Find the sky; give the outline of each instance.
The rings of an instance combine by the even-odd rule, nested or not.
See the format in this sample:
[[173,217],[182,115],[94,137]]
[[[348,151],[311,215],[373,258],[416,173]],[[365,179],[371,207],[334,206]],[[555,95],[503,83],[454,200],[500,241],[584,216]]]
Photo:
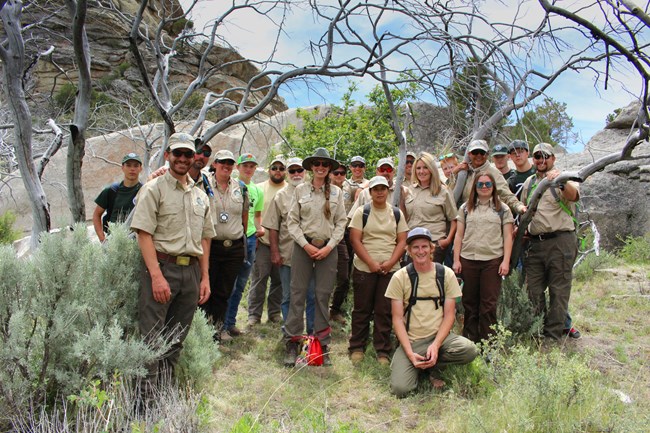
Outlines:
[[[574,130],[578,135],[578,141],[566,145],[571,152],[581,151],[590,138],[605,125],[606,116],[616,109],[627,106],[639,93],[641,82],[633,73],[625,75],[616,71],[605,90],[603,81],[595,82],[595,76],[588,70],[580,72],[566,72],[545,92],[546,96],[567,104],[567,114],[573,118]],[[274,28],[268,17],[250,14],[233,14],[218,30],[242,56],[251,59],[267,59],[276,39]],[[276,47],[275,59],[287,59],[298,65],[312,64],[307,47],[309,40],[323,32],[323,25],[315,22],[310,11],[295,6],[285,17],[273,16],[276,21],[286,19],[285,30]],[[348,87],[348,78],[338,78],[335,87],[326,88],[317,85],[318,93],[303,85],[294,84],[290,87],[282,87],[279,92],[289,107],[294,108],[326,103],[341,105],[341,97]],[[538,2],[525,0],[522,6],[512,0],[485,0],[494,6],[487,9],[486,19],[491,21],[509,22],[514,19],[518,25],[525,27],[537,26],[540,15]],[[197,30],[222,13],[233,2],[222,0],[201,0],[191,14]],[[376,82],[369,78],[355,80],[360,89],[352,97],[360,103]],[[400,23],[388,16],[384,29],[399,32]],[[552,68],[557,59],[551,58],[540,59],[536,67]],[[479,24],[472,29],[472,34],[479,34],[483,31]],[[582,3],[586,0],[575,0],[566,2],[574,5]],[[594,14],[591,19],[595,24],[599,19],[599,14]],[[327,0],[318,1],[319,6],[328,4]],[[189,0],[181,0],[186,8]],[[568,42],[572,42],[572,36],[568,35]],[[563,24],[557,21],[556,28]],[[347,57],[350,53],[341,53]],[[364,27],[362,22],[358,28]]]

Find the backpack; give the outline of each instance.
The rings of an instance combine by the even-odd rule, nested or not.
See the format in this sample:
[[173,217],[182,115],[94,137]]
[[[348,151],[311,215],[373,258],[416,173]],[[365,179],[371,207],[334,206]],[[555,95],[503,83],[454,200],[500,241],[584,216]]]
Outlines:
[[[363,208],[362,223],[362,228],[365,228],[366,225],[370,214],[371,208],[371,203],[366,203]],[[398,207],[394,206],[393,207],[393,212],[396,223],[396,227],[399,224],[401,217],[400,209]]]
[[[109,231],[109,223],[114,207],[115,202],[117,195],[118,190],[122,182],[115,182],[110,185],[108,190],[107,205],[104,216],[103,215],[102,220],[103,232],[108,233]],[[141,182],[137,182],[135,191],[137,195],[137,193],[143,184]]]
[[299,355],[297,356],[296,363],[298,365],[319,366],[323,366],[323,355],[322,346],[319,339],[315,336],[311,335],[304,335],[300,337],[299,346]]
[[418,274],[414,267],[413,263],[409,263],[406,268],[411,284],[411,294],[409,298],[408,305],[405,310],[406,322],[406,329],[408,333],[410,322],[410,316],[412,308],[417,302],[419,300],[429,300],[434,302],[436,310],[441,307],[444,311],[445,294],[444,287],[444,278],[445,270],[442,264],[434,262],[436,275],[436,282],[439,292],[439,297],[418,297],[417,292],[419,280]]

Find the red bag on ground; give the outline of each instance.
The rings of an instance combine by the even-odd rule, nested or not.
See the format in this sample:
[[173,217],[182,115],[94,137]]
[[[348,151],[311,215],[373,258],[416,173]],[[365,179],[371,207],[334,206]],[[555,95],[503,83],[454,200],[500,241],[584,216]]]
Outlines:
[[300,349],[299,354],[296,360],[296,364],[314,366],[322,366],[323,362],[323,356],[322,347],[319,339],[314,336],[310,335],[308,336],[302,336],[299,343],[300,345]]

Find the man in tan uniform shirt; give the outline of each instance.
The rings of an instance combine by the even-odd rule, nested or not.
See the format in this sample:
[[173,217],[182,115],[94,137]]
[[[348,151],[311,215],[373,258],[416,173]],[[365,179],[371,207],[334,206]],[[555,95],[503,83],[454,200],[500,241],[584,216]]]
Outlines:
[[140,332],[146,339],[158,335],[174,340],[170,350],[161,361],[148,366],[148,380],[151,384],[162,374],[172,374],[198,304],[204,303],[210,295],[210,288],[208,272],[208,260],[211,238],[215,236],[207,195],[200,188],[193,188],[194,183],[187,173],[193,161],[195,149],[193,136],[183,133],[175,133],[170,137],[165,156],[170,166],[169,171],[144,185],[138,196],[131,227],[136,233],[144,262],[138,303]]

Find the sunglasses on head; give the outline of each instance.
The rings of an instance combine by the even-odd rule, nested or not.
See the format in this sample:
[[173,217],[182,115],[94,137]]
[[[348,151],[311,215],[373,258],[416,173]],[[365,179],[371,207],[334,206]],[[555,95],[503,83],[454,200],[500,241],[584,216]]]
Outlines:
[[235,162],[234,161],[229,159],[224,159],[226,160],[221,160],[215,161],[218,163],[224,165],[230,166],[234,166]]
[[175,149],[171,151],[173,156],[178,158],[182,156],[186,157],[187,158],[193,158],[195,153],[195,152],[191,150],[187,150]]
[[475,156],[478,155],[486,155],[487,153],[486,151],[479,149],[474,149],[469,153]]
[[206,157],[210,157],[212,153],[212,150],[207,148],[202,148],[204,149],[197,150],[196,154],[199,155],[203,155]]
[[549,159],[551,155],[541,152],[536,152],[533,156],[533,158],[537,160],[542,159]]
[[388,173],[392,173],[393,172],[393,168],[389,166],[383,166],[377,169],[378,172]]
[[439,161],[442,161],[446,159],[451,158],[455,156],[454,153],[449,153],[439,156]]
[[334,171],[331,173],[336,176],[345,176],[346,172],[345,171],[341,171],[338,170]]
[[355,163],[351,163],[350,166],[354,168],[365,168],[365,164],[364,163],[356,162]]
[[478,189],[485,188],[492,188],[493,184],[491,181],[482,182],[480,181],[476,183]]
[[329,167],[331,166],[331,162],[329,161],[315,161],[311,163],[312,167],[321,167],[319,166],[325,167]]
[[270,167],[270,170],[275,171],[285,171],[285,167],[283,166],[277,166],[275,165]]
[[304,172],[304,168],[299,168],[291,169],[292,168],[288,169],[289,174],[302,173]]

